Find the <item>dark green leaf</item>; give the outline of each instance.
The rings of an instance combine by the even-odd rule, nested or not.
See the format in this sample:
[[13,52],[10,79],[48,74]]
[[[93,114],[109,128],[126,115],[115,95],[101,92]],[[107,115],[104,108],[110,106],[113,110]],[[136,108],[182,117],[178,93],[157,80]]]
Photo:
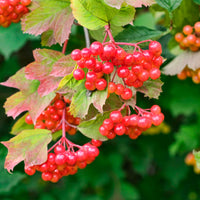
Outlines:
[[182,1],[183,0],[156,0],[157,3],[162,7],[166,9],[170,12],[171,12],[180,6],[180,5]]

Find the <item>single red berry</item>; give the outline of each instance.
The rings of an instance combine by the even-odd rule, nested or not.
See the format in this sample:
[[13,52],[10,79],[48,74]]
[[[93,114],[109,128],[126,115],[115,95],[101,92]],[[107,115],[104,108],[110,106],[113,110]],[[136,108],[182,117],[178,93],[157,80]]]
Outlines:
[[86,81],[93,82],[95,82],[97,78],[97,76],[95,72],[91,71],[89,71],[88,73],[87,71],[86,77]]
[[144,70],[142,65],[134,65],[134,67],[133,65],[131,69],[133,73],[137,75],[141,73],[142,73],[143,69]]
[[92,91],[96,89],[95,83],[93,82],[86,81],[85,84],[85,88],[88,90]]
[[124,60],[124,58],[125,58],[127,53],[126,53],[124,49],[120,48],[116,49],[115,53],[115,57],[116,59],[122,61],[120,60]]
[[105,45],[103,49],[103,56],[104,56],[106,60],[110,60],[111,59],[114,57],[115,57],[115,53],[116,49],[114,45],[110,44],[106,45]]
[[54,149],[55,154],[64,153],[65,151],[65,147],[61,145],[57,145]]
[[8,0],[9,4],[13,6],[17,6],[20,2],[20,0]]
[[113,82],[109,82],[108,87],[108,93],[114,93],[116,90],[116,84]]
[[77,160],[77,159],[76,155],[72,152],[67,152],[65,153],[66,159],[66,163],[71,166],[75,165]]
[[142,52],[144,60],[147,62],[151,62],[152,58],[153,58],[153,54],[148,50],[145,50]]
[[[65,107],[65,103],[61,100],[56,100],[54,104],[55,108],[58,109],[64,109]],[[52,114],[53,114],[53,113],[52,112]]]
[[135,114],[131,115],[130,114],[130,119],[129,120],[130,126],[137,126],[138,124],[138,116]]
[[125,127],[126,125],[126,127],[130,125],[130,116],[124,116],[123,119],[122,123],[123,123]]
[[45,181],[50,181],[51,180],[53,176],[52,173],[48,172],[43,172],[42,175],[42,179]]
[[65,153],[58,153],[55,157],[55,162],[57,165],[61,165],[65,164],[66,160],[66,156]]
[[92,145],[97,146],[95,147],[100,147],[102,145],[102,141],[93,139],[91,141]]
[[82,50],[76,49],[72,51],[71,56],[73,60],[77,61],[81,59],[82,58],[81,51]]
[[95,41],[97,42],[93,42],[90,47],[91,53],[96,56],[102,54],[103,50],[103,46],[102,43]]
[[157,68],[152,68],[149,72],[150,78],[154,80],[159,78],[161,74],[160,70]]
[[149,45],[149,51],[156,56],[160,56],[162,52],[162,47],[160,43],[156,41],[151,41]]
[[143,82],[148,80],[149,78],[149,72],[145,70],[142,71],[142,72],[138,74],[138,79]]
[[118,123],[122,122],[123,118],[123,117],[120,111],[112,111],[110,114],[110,118],[113,122],[114,123]]
[[133,95],[132,90],[128,88],[125,88],[122,94],[121,93],[121,98],[125,100],[127,100],[131,99],[131,98]]
[[111,130],[112,129],[114,125],[112,120],[110,119],[106,119],[103,121],[103,125],[107,130]]
[[95,58],[92,57],[85,60],[85,62],[84,67],[90,69],[94,69],[96,65],[96,61]]
[[106,74],[111,74],[112,73],[114,69],[114,65],[110,62],[105,62],[102,67],[102,71]]
[[101,78],[97,80],[95,85],[98,91],[99,90],[104,90],[107,86],[107,81],[105,79]]
[[124,91],[124,86],[121,84],[116,84],[116,88],[115,92],[117,95],[121,95]]
[[147,123],[148,125],[147,118],[145,117],[139,117],[138,120],[138,127],[143,129],[147,128]]
[[76,152],[77,162],[81,162],[86,161],[87,157],[87,152],[83,149],[85,148],[81,148]]
[[161,56],[155,57],[154,55],[152,62],[153,60],[153,64],[157,67],[160,67],[161,66],[163,62],[163,58]]
[[20,0],[20,1],[23,6],[27,6],[31,4],[31,0]]
[[122,66],[117,69],[117,73],[120,78],[125,78],[129,75],[129,71],[128,67]]
[[28,114],[25,119],[25,122],[28,124],[32,125],[33,123],[32,119],[30,115],[31,114]]
[[119,123],[115,125],[114,130],[114,131],[116,135],[120,135],[120,136],[124,134],[126,131],[126,127],[123,125],[125,124]]
[[97,73],[102,72],[103,65],[102,62],[98,61],[96,61],[96,64],[93,70],[95,70],[93,71]]
[[134,58],[132,54],[127,54],[124,59],[124,65],[131,66],[134,62]]
[[141,64],[141,62],[142,62],[144,58],[143,53],[135,51],[133,54],[134,62],[136,64]]
[[156,105],[154,105],[151,107],[151,111],[153,114],[157,114],[161,113],[161,109],[160,106]]
[[53,153],[49,153],[48,155],[47,162],[51,164],[54,164],[55,162],[55,154]]
[[109,132],[108,128],[107,130],[106,127],[105,128],[102,124],[99,128],[99,132],[104,136],[107,136]]
[[81,51],[81,56],[86,59],[90,58],[91,54],[91,50],[87,48],[83,48]]
[[116,136],[115,132],[112,130],[110,131],[109,132],[106,136],[108,139],[114,139]]
[[84,78],[85,74],[85,72],[81,69],[76,69],[75,71],[74,69],[73,75],[76,80],[82,80]]
[[34,175],[36,171],[33,167],[25,167],[25,169],[24,169],[26,174],[30,176]]

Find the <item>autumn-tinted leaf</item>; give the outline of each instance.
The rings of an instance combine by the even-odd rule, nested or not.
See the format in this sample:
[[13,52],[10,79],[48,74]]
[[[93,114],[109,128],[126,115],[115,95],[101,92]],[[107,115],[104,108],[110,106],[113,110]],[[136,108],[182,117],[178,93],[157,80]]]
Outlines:
[[153,98],[158,99],[158,96],[159,98],[161,91],[162,93],[162,88],[163,82],[159,79],[154,80],[148,79],[150,80],[145,81],[142,87],[138,88],[137,91],[138,91],[145,94],[145,97]]
[[38,89],[38,93],[42,96],[44,96],[55,90],[58,87],[59,83],[63,77],[72,72],[74,68],[74,63],[70,57],[71,56],[65,56],[61,53],[57,51],[45,49],[39,49],[35,50],[33,54],[34,54],[35,61],[27,66],[25,70],[27,79],[36,79],[40,81],[40,84]]
[[36,35],[44,34],[42,37],[43,41],[42,42],[43,45],[51,46],[53,44],[58,43],[61,45],[65,40],[69,38],[69,35],[71,31],[71,27],[73,23],[74,19],[73,15],[72,14],[69,1],[51,0],[45,0],[37,2],[33,2],[34,5],[30,8],[33,10],[22,19],[22,28],[25,33]]
[[167,65],[163,69],[163,73],[167,75],[174,75],[178,74],[187,66],[189,68],[194,70],[194,71],[199,68],[199,62],[200,52],[194,52],[187,50],[189,51],[185,51],[178,56],[172,61]]
[[119,9],[123,6],[122,5],[126,4],[134,7],[142,7],[143,5],[145,6],[149,6],[153,4],[154,3],[156,2],[153,0],[104,0],[106,4],[112,7],[114,7],[118,9]]
[[6,142],[2,142],[2,144],[8,148],[8,153],[6,158],[5,165],[4,167],[10,172],[17,164],[24,160],[26,166],[29,166],[38,165],[46,161],[47,157],[47,146],[50,141],[52,140],[51,131],[43,129],[35,129],[33,130],[25,130],[13,138]]
[[8,98],[5,103],[4,106],[7,115],[12,117],[15,118],[20,114],[25,111],[29,111],[29,112],[34,123],[35,123],[37,118],[41,113],[49,104],[54,98],[56,96],[54,92],[48,94],[48,95],[42,97],[36,92],[30,95],[23,94],[22,92],[18,92]]

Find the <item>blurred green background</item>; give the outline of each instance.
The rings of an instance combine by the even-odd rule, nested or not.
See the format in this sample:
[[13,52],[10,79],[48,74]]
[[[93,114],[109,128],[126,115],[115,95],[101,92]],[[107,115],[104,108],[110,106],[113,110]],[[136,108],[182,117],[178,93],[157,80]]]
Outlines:
[[[75,175],[62,178],[59,182],[55,184],[42,181],[39,173],[31,177],[27,176],[23,171],[24,165],[22,163],[15,167],[13,174],[9,174],[4,168],[4,162],[7,151],[5,147],[0,144],[0,199],[5,200],[101,200],[174,200],[200,200],[200,175],[194,173],[193,168],[188,166],[184,162],[185,156],[195,148],[200,147],[200,85],[196,85],[189,79],[182,81],[178,80],[176,77],[162,76],[161,79],[164,83],[163,92],[158,100],[150,100],[140,95],[137,98],[138,105],[144,108],[147,108],[154,104],[159,104],[165,115],[165,122],[168,128],[168,134],[161,133],[166,130],[157,131],[161,134],[142,135],[135,141],[131,140],[126,136],[119,137],[111,141],[104,142],[100,149],[100,154],[92,164],[81,170]],[[13,24],[7,29],[0,27],[0,83],[6,80],[17,71],[24,66],[33,61],[32,51],[36,48],[41,48],[40,42],[40,38],[33,37],[22,33],[20,29],[20,24]],[[15,89],[7,88],[0,85],[0,140],[5,141],[12,137],[9,133],[14,122],[12,118],[6,117],[3,105],[7,97],[14,93]],[[73,26],[67,49],[67,54],[76,48],[83,48],[85,45],[84,34],[82,28],[77,26]],[[142,25],[151,28],[156,28],[161,29],[162,27],[157,25],[153,16],[147,9],[138,9],[138,14],[134,23],[136,25]],[[159,39],[163,47],[163,57],[168,59],[166,63],[173,59],[173,55],[169,53],[167,46],[172,35],[168,34]],[[85,140],[89,141],[78,133],[70,138],[80,144]],[[53,49],[61,50],[60,46],[54,45]]]

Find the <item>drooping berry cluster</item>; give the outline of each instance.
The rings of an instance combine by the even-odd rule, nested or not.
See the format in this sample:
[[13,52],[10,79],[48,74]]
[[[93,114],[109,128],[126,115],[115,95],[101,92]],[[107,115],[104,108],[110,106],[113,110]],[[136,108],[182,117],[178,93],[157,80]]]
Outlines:
[[[52,102],[52,104],[47,107],[40,115],[37,119],[36,123],[34,127],[36,129],[45,129],[52,130],[52,132],[63,129],[62,128],[61,121],[63,114],[63,109],[65,109],[65,131],[69,133],[70,135],[74,135],[77,131],[78,130],[74,127],[77,125],[79,125],[80,121],[80,118],[76,118],[71,115],[69,111],[70,100],[69,99],[65,99],[65,101],[61,99],[56,99],[56,100]],[[30,115],[27,115],[25,119],[26,123],[29,124],[33,124],[33,122]]]
[[[42,173],[41,176],[44,181],[50,181],[54,183],[58,182],[63,176],[73,175],[77,172],[78,168],[82,169],[86,167],[88,164],[92,163],[99,154],[99,150],[97,147],[101,145],[101,141],[94,140],[93,139],[91,143],[88,143],[82,146],[75,145],[67,140],[65,137],[66,144],[67,142],[68,149],[65,148],[65,143],[63,143],[59,144],[54,147],[54,153],[48,153],[48,157],[46,162],[40,165],[39,165],[28,167],[25,166],[25,173],[29,175],[34,175],[36,171],[40,171]],[[76,151],[74,151],[73,147],[80,148]]]
[[188,77],[191,77],[193,82],[196,84],[199,84],[200,82],[200,68],[196,70],[195,71],[187,67],[185,67],[183,71],[177,75],[178,79],[183,80],[184,80]]
[[185,156],[185,161],[186,165],[191,166],[193,166],[193,169],[196,174],[200,174],[200,170],[197,166],[195,158],[193,154],[194,153],[188,153],[186,157]]
[[[127,89],[123,92],[129,94],[128,96],[132,96],[131,90],[125,87],[132,86],[136,88],[141,87],[145,81],[146,81],[150,78],[152,79],[156,79],[160,77],[160,71],[159,69],[163,61],[162,57],[160,56],[162,52],[162,48],[159,42],[155,41],[151,41],[149,45],[149,50],[143,50],[139,49],[139,51],[134,50],[134,53],[128,53],[123,49],[117,45],[119,43],[109,43],[103,44],[99,42],[95,42],[91,44],[90,48],[85,48],[81,50],[77,49],[71,52],[71,56],[73,60],[77,61],[77,69],[74,70],[73,75],[76,80],[86,79],[85,84],[86,89],[91,90],[103,90],[107,87],[108,83],[105,79],[106,75],[113,73],[117,74],[119,78],[121,78],[124,85],[123,87]],[[113,75],[113,84],[114,82],[115,75]],[[126,95],[125,99],[129,99]]]
[[136,139],[141,133],[149,128],[153,125],[157,126],[161,124],[164,120],[164,116],[161,112],[161,108],[157,105],[155,105],[151,107],[150,112],[149,112],[138,107],[136,107],[137,109],[138,114],[134,114],[127,116],[123,117],[120,111],[112,111],[109,118],[104,120],[102,125],[100,126],[99,130],[102,135],[107,137],[107,138],[111,139],[115,138],[116,134],[120,136],[125,134],[129,136],[132,139]]
[[7,27],[13,22],[14,23],[18,23],[23,15],[29,12],[27,6],[31,4],[31,0],[0,0],[0,26]]
[[184,50],[189,48],[192,51],[198,51],[200,47],[200,22],[196,22],[193,27],[189,25],[184,26],[183,29],[183,33],[176,33],[175,38],[175,39],[179,44],[180,48]]

